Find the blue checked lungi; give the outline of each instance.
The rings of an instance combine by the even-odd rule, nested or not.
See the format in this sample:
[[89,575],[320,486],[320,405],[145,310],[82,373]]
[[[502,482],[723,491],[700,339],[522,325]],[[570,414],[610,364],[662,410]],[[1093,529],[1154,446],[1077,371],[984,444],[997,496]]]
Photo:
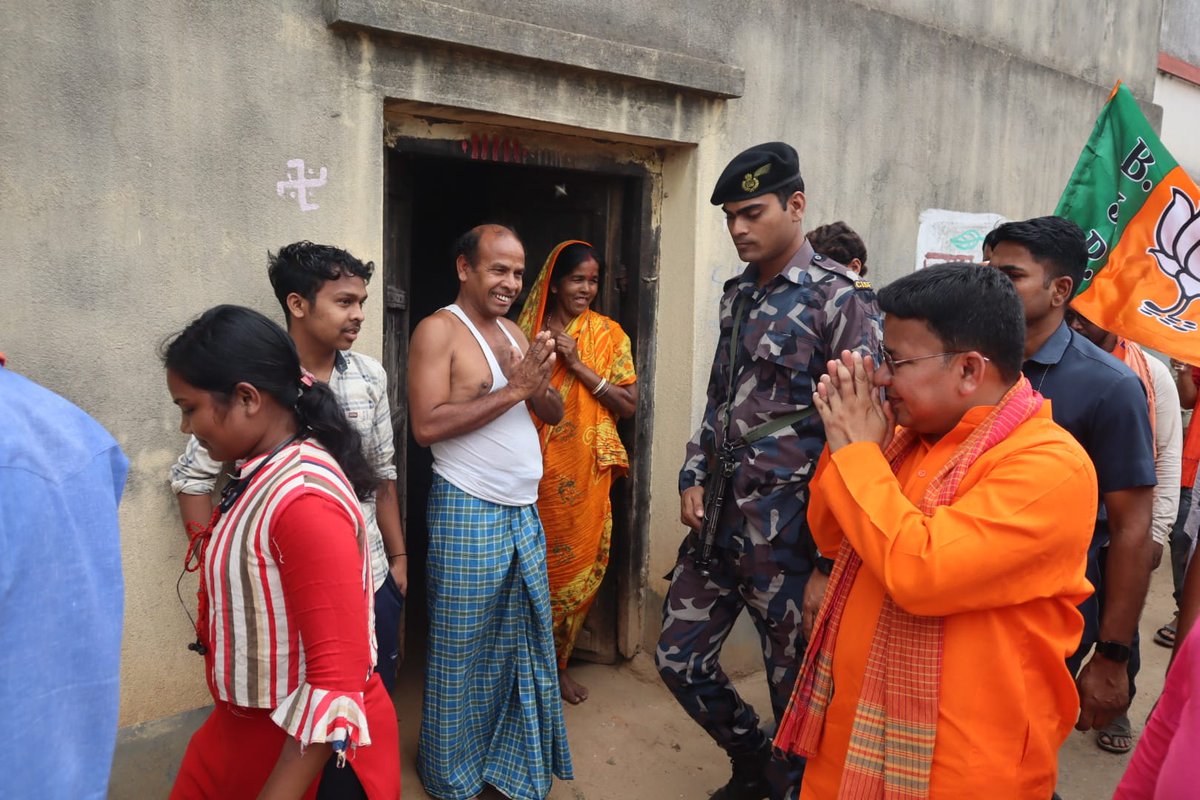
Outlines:
[[480,793],[487,782],[512,800],[543,800],[551,790],[552,774],[562,779],[574,778],[561,706],[545,558],[545,537],[534,505],[519,507],[497,505],[469,495],[435,474],[428,504],[429,553],[427,562],[430,627],[422,723],[419,737],[418,770],[427,793],[442,800],[466,800]]

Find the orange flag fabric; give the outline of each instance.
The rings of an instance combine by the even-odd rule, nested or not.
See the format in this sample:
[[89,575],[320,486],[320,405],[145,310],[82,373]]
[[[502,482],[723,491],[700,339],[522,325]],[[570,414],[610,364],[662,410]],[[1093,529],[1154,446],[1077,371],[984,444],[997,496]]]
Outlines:
[[1128,89],[1118,82],[1101,112],[1054,213],[1077,222],[1086,233],[1089,255],[1088,271],[1071,306],[1100,327],[1190,364],[1200,364],[1200,257],[1200,190],[1165,148]]

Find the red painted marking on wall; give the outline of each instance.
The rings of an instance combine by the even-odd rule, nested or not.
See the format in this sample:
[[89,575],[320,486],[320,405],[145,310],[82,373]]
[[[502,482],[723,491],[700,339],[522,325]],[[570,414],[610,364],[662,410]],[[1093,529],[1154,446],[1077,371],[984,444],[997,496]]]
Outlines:
[[531,152],[522,145],[519,139],[499,136],[499,134],[483,135],[477,133],[461,139],[458,146],[464,155],[474,160],[488,160],[509,163],[522,163],[530,157]]

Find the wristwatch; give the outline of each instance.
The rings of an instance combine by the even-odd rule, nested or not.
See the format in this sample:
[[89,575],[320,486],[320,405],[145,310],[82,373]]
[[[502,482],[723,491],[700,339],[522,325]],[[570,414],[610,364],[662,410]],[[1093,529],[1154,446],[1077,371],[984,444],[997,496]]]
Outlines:
[[1101,641],[1095,645],[1095,652],[1100,655],[1111,661],[1119,663],[1125,663],[1129,661],[1132,653],[1131,646],[1113,641]]
[[818,555],[815,560],[815,569],[823,575],[828,576],[831,574],[834,564],[834,560]]

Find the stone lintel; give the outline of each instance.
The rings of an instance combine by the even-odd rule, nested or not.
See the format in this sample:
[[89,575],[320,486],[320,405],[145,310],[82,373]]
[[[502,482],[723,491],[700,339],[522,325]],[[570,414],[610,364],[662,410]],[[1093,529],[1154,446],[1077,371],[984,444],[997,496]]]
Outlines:
[[743,69],[711,60],[604,39],[458,8],[431,0],[325,0],[325,11],[328,24],[333,28],[347,30],[367,30],[434,41],[526,59],[669,86],[703,95],[724,98],[740,97],[744,90],[745,78]]

